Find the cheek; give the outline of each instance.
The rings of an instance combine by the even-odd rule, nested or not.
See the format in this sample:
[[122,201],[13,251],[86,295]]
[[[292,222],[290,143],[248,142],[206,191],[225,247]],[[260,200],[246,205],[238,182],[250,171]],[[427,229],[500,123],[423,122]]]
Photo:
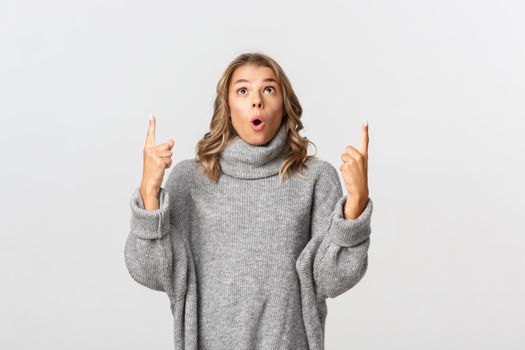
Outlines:
[[247,102],[242,100],[233,98],[229,102],[229,107],[232,113],[237,113],[246,111],[247,107]]
[[282,111],[284,108],[283,102],[281,98],[279,97],[274,98],[268,99],[267,103],[266,103],[269,108],[273,111],[278,112]]

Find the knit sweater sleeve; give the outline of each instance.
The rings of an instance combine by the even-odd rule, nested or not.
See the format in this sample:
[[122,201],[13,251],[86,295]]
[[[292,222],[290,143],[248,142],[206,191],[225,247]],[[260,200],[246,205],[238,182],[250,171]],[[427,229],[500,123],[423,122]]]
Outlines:
[[182,234],[178,229],[182,220],[188,216],[184,209],[188,207],[189,193],[188,176],[185,162],[179,162],[172,169],[165,184],[158,193],[159,209],[145,210],[139,186],[134,190],[130,202],[131,211],[130,230],[125,245],[124,253],[126,266],[132,278],[140,284],[154,290],[166,292],[171,301],[176,301],[186,293],[186,282],[187,254]]
[[311,239],[305,249],[311,251],[313,278],[318,301],[323,301],[327,298],[335,298],[351,288],[361,280],[367,270],[368,262],[368,250],[370,242],[371,227],[370,223],[373,205],[370,197],[364,210],[356,219],[345,219],[343,214],[347,196],[342,194],[342,187],[337,170],[329,162],[323,161],[320,173],[315,186],[311,219]]

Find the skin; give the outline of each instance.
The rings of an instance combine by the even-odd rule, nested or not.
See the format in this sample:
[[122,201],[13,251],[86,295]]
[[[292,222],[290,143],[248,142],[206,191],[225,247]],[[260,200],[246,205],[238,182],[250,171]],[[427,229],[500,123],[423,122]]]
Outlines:
[[368,147],[369,141],[368,124],[365,120],[361,128],[361,141],[359,149],[349,145],[345,147],[345,151],[341,156],[343,163],[339,166],[343,176],[346,189],[348,194],[344,209],[344,219],[356,219],[365,209],[368,202],[369,195],[367,174],[368,164]]
[[[238,67],[233,73],[231,81],[228,89],[228,103],[230,111],[232,124],[238,135],[246,142],[253,145],[262,145],[268,143],[275,136],[281,125],[284,112],[283,96],[276,76],[271,68],[263,66],[259,67],[249,64]],[[260,115],[266,124],[261,131],[254,131],[251,127],[251,119],[253,115]],[[265,81],[272,78],[275,81]],[[240,79],[245,81],[238,82]]]
[[[236,69],[233,74],[228,93],[228,101],[231,113],[232,123],[236,131],[243,140],[254,145],[261,145],[270,141],[276,133],[281,125],[284,107],[283,100],[279,85],[276,81],[264,81],[268,79],[277,80],[271,68],[267,67],[258,67],[251,65],[245,65]],[[369,142],[368,123],[364,122],[361,128],[361,141],[359,149],[347,144],[345,151],[341,156],[343,162],[340,166],[348,196],[345,203],[343,215],[345,219],[355,219],[360,216],[366,207],[369,196],[367,172],[368,166],[368,146]],[[162,144],[155,144],[156,117],[151,116],[149,123],[144,151],[144,162],[143,177],[140,190],[146,210],[159,209],[157,195],[161,185],[165,170],[172,165],[172,151],[175,141],[171,139]],[[266,124],[262,131],[256,132],[251,129],[250,120],[254,114],[259,114]],[[246,81],[236,82],[240,79],[245,79]]]
[[165,170],[171,166],[173,153],[172,149],[175,143],[174,139],[170,139],[165,143],[159,144],[155,144],[156,117],[151,115],[149,122],[144,150],[143,151],[144,163],[142,180],[140,188],[140,192],[144,203],[144,210],[152,210],[160,208],[157,196],[161,186]]
[[[234,71],[228,91],[228,101],[233,127],[242,139],[251,145],[262,145],[270,141],[276,133],[281,125],[284,107],[282,94],[278,83],[264,80],[269,79],[277,79],[272,69],[264,66],[259,67],[249,64],[239,67]],[[356,219],[364,210],[367,204],[369,196],[367,174],[368,152],[368,124],[364,123],[361,130],[361,144],[359,150],[350,145],[346,146],[341,158],[343,162],[340,167],[348,195],[343,214],[345,219]],[[252,131],[250,119],[255,114],[260,115],[266,124],[262,131]],[[246,80],[238,83],[239,79]]]

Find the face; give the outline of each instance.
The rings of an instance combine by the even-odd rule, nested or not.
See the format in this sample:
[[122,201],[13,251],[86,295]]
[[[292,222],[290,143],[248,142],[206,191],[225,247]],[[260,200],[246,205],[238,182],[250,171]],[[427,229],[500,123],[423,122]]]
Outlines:
[[[228,90],[228,103],[231,114],[231,118],[233,126],[239,136],[246,142],[253,145],[262,145],[268,143],[278,131],[281,125],[284,107],[282,94],[279,83],[272,69],[264,66],[258,67],[251,65],[244,65],[237,68],[234,72]],[[262,123],[258,127],[251,121],[254,116],[258,116]]]

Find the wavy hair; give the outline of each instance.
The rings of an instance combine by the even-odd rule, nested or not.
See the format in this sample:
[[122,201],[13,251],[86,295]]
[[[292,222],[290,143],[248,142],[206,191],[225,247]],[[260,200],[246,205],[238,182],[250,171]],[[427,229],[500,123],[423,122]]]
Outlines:
[[[286,123],[287,133],[287,144],[290,148],[290,152],[286,156],[279,170],[279,178],[281,182],[295,171],[300,178],[307,178],[299,171],[303,168],[308,169],[307,160],[316,158],[317,148],[309,139],[298,134],[304,128],[300,119],[302,114],[302,108],[289,80],[281,67],[274,59],[260,52],[250,52],[239,55],[228,65],[217,84],[213,115],[210,124],[210,131],[205,133],[203,138],[199,140],[196,146],[196,154],[195,161],[202,167],[205,174],[211,181],[218,182],[222,171],[220,166],[219,157],[221,151],[238,135],[231,122],[230,111],[228,104],[228,88],[233,74],[236,69],[244,65],[252,64],[258,67],[265,66],[271,68],[276,76],[282,92],[284,109],[282,123]],[[308,143],[312,143],[316,150],[315,155],[307,155]]]

